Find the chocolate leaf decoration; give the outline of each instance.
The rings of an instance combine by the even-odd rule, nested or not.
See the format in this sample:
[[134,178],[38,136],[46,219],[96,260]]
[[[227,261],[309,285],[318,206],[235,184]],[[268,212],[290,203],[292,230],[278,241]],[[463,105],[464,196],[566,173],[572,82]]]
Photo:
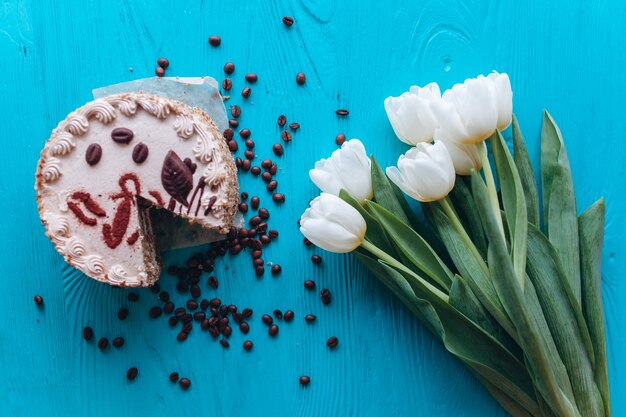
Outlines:
[[187,198],[190,192],[193,188],[193,174],[189,168],[174,151],[170,150],[166,156],[163,165],[161,175],[161,179],[163,187],[173,198],[184,206],[188,206],[189,204]]

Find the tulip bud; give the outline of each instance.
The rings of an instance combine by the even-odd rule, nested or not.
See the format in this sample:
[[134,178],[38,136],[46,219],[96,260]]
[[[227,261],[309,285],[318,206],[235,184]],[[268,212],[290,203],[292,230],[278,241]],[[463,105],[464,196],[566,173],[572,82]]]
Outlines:
[[315,245],[330,252],[343,253],[351,252],[359,246],[364,238],[366,230],[366,223],[363,217],[354,207],[335,195],[327,193],[323,193],[312,201],[310,206],[303,214],[300,219],[300,232]]
[[389,97],[385,99],[384,104],[387,115],[395,133],[400,140],[410,145],[415,145],[420,142],[428,142],[432,140],[434,130],[439,125],[430,107],[430,102],[441,98],[439,87],[436,83],[431,83],[423,87],[412,86],[409,92],[404,93],[398,97]]
[[494,83],[492,79],[480,75],[476,78],[468,79],[462,84],[456,84],[451,89],[444,92],[441,100],[431,100],[431,108],[437,119],[443,135],[452,141],[463,144],[474,144],[483,141],[493,134],[497,126],[498,118],[498,110]]
[[370,166],[371,162],[367,155],[363,144],[357,139],[353,139],[344,143],[341,148],[333,152],[329,159],[322,159],[315,164],[315,168],[309,171],[310,178],[315,184],[319,188],[323,191],[335,195],[339,195],[340,190],[344,189],[353,197],[361,203],[367,199],[371,199],[373,195],[371,177]]
[[438,141],[433,144],[427,143],[420,143],[399,158],[397,167],[388,167],[386,172],[392,182],[408,195],[419,201],[428,202],[440,200],[447,196],[454,186],[455,180],[455,172],[452,159],[444,144]]
[[441,130],[437,129],[434,136],[436,140],[442,142],[448,151],[452,160],[456,174],[461,175],[470,175],[472,169],[477,170],[478,171],[482,166],[482,162],[476,145],[465,145],[448,140],[441,135]]
[[505,73],[498,73],[495,71],[487,76],[494,82],[496,100],[498,111],[498,116],[497,127],[500,131],[506,129],[509,125],[512,119],[512,91],[509,76]]

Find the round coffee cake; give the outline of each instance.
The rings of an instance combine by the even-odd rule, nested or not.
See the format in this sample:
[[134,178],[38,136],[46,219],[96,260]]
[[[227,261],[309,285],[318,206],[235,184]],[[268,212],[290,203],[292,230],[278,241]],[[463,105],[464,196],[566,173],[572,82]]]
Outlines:
[[86,104],[68,115],[52,133],[41,154],[36,175],[36,190],[39,212],[47,234],[66,261],[94,279],[114,285],[131,287],[148,286],[158,279],[161,267],[156,240],[153,233],[153,213],[163,211],[219,233],[226,233],[232,225],[238,202],[238,186],[235,165],[221,133],[207,114],[200,110],[171,99],[138,93],[126,93],[107,96]]

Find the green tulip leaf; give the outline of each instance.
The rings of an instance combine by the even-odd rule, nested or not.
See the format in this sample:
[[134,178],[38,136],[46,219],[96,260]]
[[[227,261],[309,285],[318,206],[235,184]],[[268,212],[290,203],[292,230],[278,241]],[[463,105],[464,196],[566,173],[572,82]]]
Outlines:
[[453,202],[454,206],[459,208],[458,213],[465,228],[471,236],[475,246],[484,259],[486,258],[487,250],[487,245],[479,214],[470,191],[465,182],[465,177],[457,175],[455,185],[449,196]]
[[565,273],[575,296],[580,305],[581,299],[580,255],[579,248],[578,221],[572,175],[564,143],[559,128],[546,110],[542,128],[541,159],[544,217],[544,230],[557,251]]
[[512,125],[512,132],[514,155],[514,161],[518,171],[524,193],[526,204],[528,221],[538,227],[540,227],[539,207],[537,186],[535,176],[527,149],[516,116],[513,114]]
[[370,156],[371,164],[371,171],[372,185],[375,201],[381,206],[385,208],[399,218],[403,223],[409,224],[409,220],[396,195],[390,181],[376,160],[373,155]]
[[594,349],[595,364],[594,377],[597,386],[605,406],[605,417],[611,417],[610,396],[608,378],[604,318],[601,285],[601,271],[602,249],[604,234],[605,207],[604,200],[600,199],[586,210],[579,218],[580,251],[581,265],[582,295],[582,309],[585,320],[589,327],[590,335]]

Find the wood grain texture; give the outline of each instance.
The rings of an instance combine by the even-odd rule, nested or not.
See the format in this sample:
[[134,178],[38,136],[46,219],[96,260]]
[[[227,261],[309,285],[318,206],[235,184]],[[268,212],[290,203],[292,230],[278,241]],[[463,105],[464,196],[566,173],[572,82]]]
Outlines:
[[[624,255],[626,226],[625,164],[626,60],[622,45],[626,35],[626,2],[572,2],[566,0],[514,2],[456,0],[342,1],[335,0],[213,1],[120,0],[116,1],[0,0],[0,112],[2,119],[0,290],[0,414],[13,416],[208,415],[303,416],[502,416],[506,415],[465,369],[446,352],[381,285],[350,257],[324,254],[324,264],[314,268],[308,257],[319,250],[304,248],[295,221],[317,191],[307,178],[308,168],[335,148],[333,137],[340,131],[362,140],[383,166],[391,164],[406,147],[394,138],[383,109],[383,98],[403,92],[411,85],[437,81],[444,88],[467,77],[497,69],[511,74],[516,110],[533,162],[537,168],[542,110],[547,107],[563,131],[574,176],[579,211],[603,195],[608,207],[603,269],[609,362],[614,416],[626,416],[626,360]],[[246,71],[260,74],[250,99],[243,103],[242,127],[251,128],[260,157],[270,156],[271,144],[279,140],[275,118],[282,113],[302,126],[280,160],[279,188],[287,194],[287,204],[275,208],[259,182],[244,176],[241,188],[259,191],[275,222],[280,219],[280,242],[266,251],[265,259],[283,264],[281,277],[254,278],[247,257],[223,259],[216,268],[222,284],[216,294],[226,301],[255,308],[250,337],[256,345],[250,354],[240,349],[244,337],[235,330],[230,351],[224,349],[198,330],[182,345],[163,321],[146,317],[156,295],[142,290],[140,302],[128,305],[125,291],[92,282],[66,265],[45,236],[37,214],[33,188],[36,160],[48,134],[67,113],[91,99],[91,88],[152,75],[158,56],[170,58],[169,75],[212,75],[221,80],[223,63],[231,59],[236,65],[232,103],[239,103]],[[278,339],[269,339],[259,316],[277,307],[296,311],[296,321],[282,325]],[[126,336],[126,346],[103,353],[81,339],[81,328],[90,324],[98,336]],[[305,292],[301,283],[309,277],[333,291],[333,304],[323,307],[317,293]],[[192,388],[185,393],[166,379],[175,370],[192,379]],[[331,334],[340,337],[340,347],[331,353],[324,344]],[[168,263],[185,259],[193,250],[165,254]],[[222,47],[211,49],[206,40],[210,34],[222,35]],[[139,367],[139,378],[130,384],[124,374],[129,366]],[[114,316],[119,307],[129,305],[129,318],[122,323]],[[309,312],[319,315],[317,324],[306,327],[301,318]],[[307,74],[307,86],[297,87],[293,79],[299,70]],[[301,373],[312,376],[312,384],[304,390],[297,382]],[[282,15],[293,15],[297,23],[288,30],[281,23]],[[350,117],[338,120],[333,111],[340,107],[350,108]],[[45,307],[39,311],[31,300],[36,293],[45,297]],[[162,277],[161,286],[174,292],[172,278]]]

